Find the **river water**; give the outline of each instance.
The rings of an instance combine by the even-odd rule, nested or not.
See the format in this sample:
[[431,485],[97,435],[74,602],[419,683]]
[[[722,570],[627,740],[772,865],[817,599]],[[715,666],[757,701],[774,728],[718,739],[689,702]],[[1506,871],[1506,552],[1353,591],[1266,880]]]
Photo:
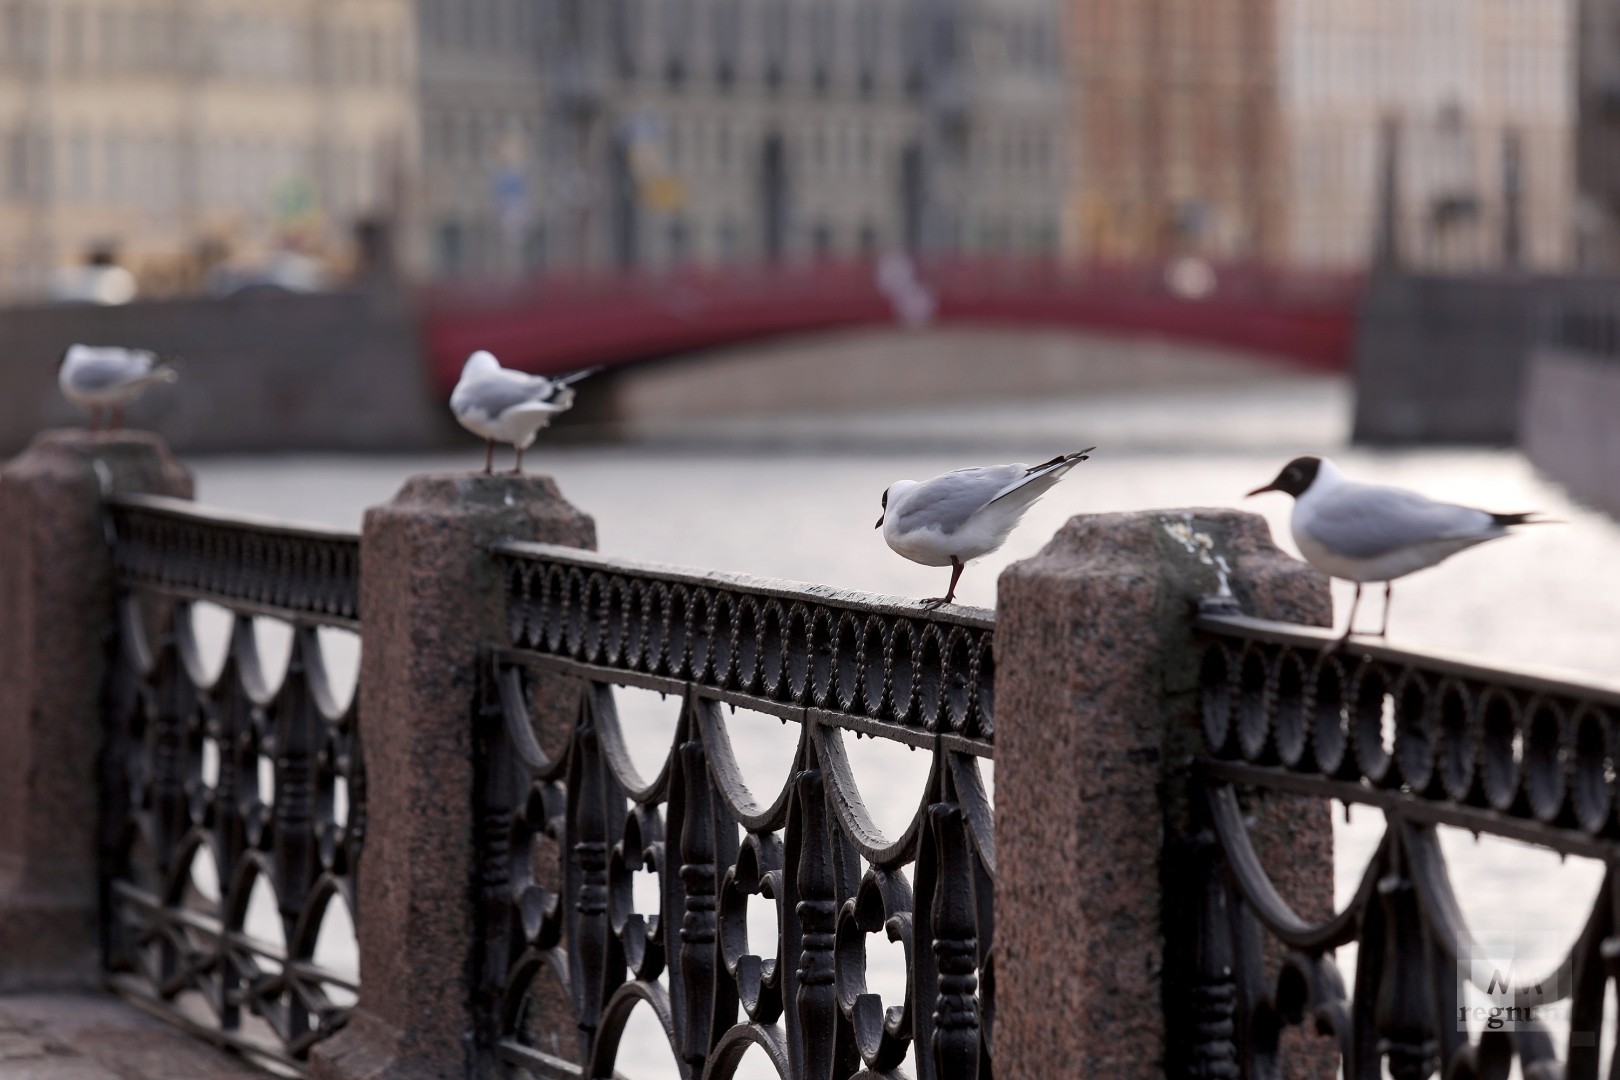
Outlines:
[[[1070,515],[1167,507],[1238,506],[1266,516],[1281,547],[1293,551],[1286,527],[1290,500],[1282,495],[1242,498],[1298,452],[1326,452],[1354,477],[1407,485],[1430,494],[1503,511],[1540,510],[1564,522],[1481,547],[1398,584],[1391,622],[1392,644],[1469,652],[1490,661],[1550,666],[1610,680],[1620,671],[1620,524],[1572,501],[1515,452],[1465,449],[1364,450],[1347,447],[1349,390],[1335,379],[1271,378],[1192,390],[1119,393],[1100,398],[709,424],[660,442],[633,446],[536,446],[530,469],[553,474],[566,497],[595,516],[604,554],[907,596],[939,595],[949,572],[909,564],[888,550],[873,527],[882,490],[896,478],[922,479],[964,465],[1039,459],[1096,444],[1099,450],[1037,505],[1002,550],[968,567],[958,593],[962,603],[994,606],[996,576],[1004,566],[1035,553]],[[411,473],[478,468],[483,448],[470,438],[464,452],[433,457],[301,457],[195,460],[199,500],[215,506],[355,528],[365,507],[388,499]],[[1449,833],[1444,840],[1463,907],[1482,937],[1512,929],[1538,931],[1565,945],[1576,936],[1601,877],[1601,867],[1507,843]],[[855,751],[857,776],[880,825],[909,819],[924,761],[862,740]],[[1349,820],[1336,813],[1336,883],[1341,902],[1352,892],[1383,827],[1378,814],[1362,809]],[[732,735],[751,783],[780,784],[791,752],[778,724],[746,729],[733,720]],[[649,1014],[638,1013],[620,1069],[631,1077],[673,1077]],[[656,700],[625,708],[646,739],[641,760],[656,761],[673,717]],[[904,985],[890,957],[872,957],[873,981],[889,1002]],[[1375,626],[1381,600],[1373,596],[1363,607],[1361,625]],[[1342,625],[1348,586],[1334,585]],[[773,1076],[762,1061],[739,1075]]]

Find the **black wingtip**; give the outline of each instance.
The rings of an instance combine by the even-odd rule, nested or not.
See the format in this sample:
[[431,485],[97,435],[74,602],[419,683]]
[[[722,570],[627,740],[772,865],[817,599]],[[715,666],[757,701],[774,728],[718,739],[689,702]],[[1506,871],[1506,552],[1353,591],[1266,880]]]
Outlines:
[[1525,512],[1521,513],[1495,513],[1491,515],[1495,524],[1505,527],[1532,524],[1559,524],[1558,520],[1545,517],[1538,512]]
[[1066,463],[1077,462],[1088,460],[1088,455],[1097,448],[1094,446],[1078,452],[1066,454],[1061,454],[1047,461],[1031,466],[1028,470],[1027,475],[1032,475],[1040,472]]

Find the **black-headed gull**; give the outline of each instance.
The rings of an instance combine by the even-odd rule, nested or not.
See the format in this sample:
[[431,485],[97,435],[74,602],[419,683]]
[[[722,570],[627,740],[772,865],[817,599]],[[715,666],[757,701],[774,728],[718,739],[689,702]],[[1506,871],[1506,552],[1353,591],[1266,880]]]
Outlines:
[[1346,478],[1330,460],[1315,456],[1302,456],[1288,463],[1273,481],[1247,494],[1282,491],[1296,498],[1291,518],[1291,534],[1305,561],[1325,574],[1355,583],[1356,591],[1344,637],[1350,635],[1364,582],[1385,582],[1384,618],[1377,636],[1386,637],[1393,580],[1434,565],[1467,548],[1505,536],[1512,526],[1544,522],[1533,513],[1499,513],[1438,501],[1402,488],[1354,482]]
[[951,602],[965,563],[998,549],[1034,502],[1096,448],[1092,447],[1033,466],[1021,463],[962,469],[921,482],[905,480],[895,482],[882,494],[883,513],[876,522],[889,546],[903,557],[926,566],[951,566],[952,574],[946,596],[925,601],[928,606],[937,608]]
[[75,344],[67,348],[57,362],[59,389],[70,402],[90,411],[90,431],[98,430],[103,409],[110,411],[109,431],[121,427],[124,408],[137,399],[152,385],[177,381],[178,372],[174,361],[161,358],[150,350],[110,346],[94,346]]
[[450,399],[451,411],[463,427],[487,440],[485,475],[492,474],[495,442],[510,444],[517,450],[513,475],[522,473],[522,453],[555,416],[570,409],[574,401],[573,384],[598,369],[588,369],[554,379],[502,368],[492,354],[481,349],[469,356]]

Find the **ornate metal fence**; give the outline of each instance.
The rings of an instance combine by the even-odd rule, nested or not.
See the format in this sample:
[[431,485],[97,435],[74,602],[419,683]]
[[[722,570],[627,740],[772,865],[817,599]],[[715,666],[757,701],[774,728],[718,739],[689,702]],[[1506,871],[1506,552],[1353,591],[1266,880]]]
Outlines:
[[[1620,851],[1615,795],[1620,738],[1620,688],[1601,688],[1371,645],[1335,653],[1328,633],[1232,617],[1207,617],[1199,623],[1207,641],[1201,681],[1203,731],[1208,757],[1198,763],[1209,860],[1192,954],[1199,968],[1186,1005],[1201,1032],[1189,1076],[1274,1076],[1280,1029],[1305,1022],[1336,1037],[1349,1078],[1397,1078],[1506,1076],[1515,1055],[1525,1077],[1598,1077],[1605,991],[1616,965],[1614,866]],[[1494,983],[1501,968],[1468,963],[1484,956],[1460,911],[1435,830],[1444,824],[1604,861],[1609,868],[1584,930],[1563,963],[1538,982]],[[1388,828],[1349,905],[1323,922],[1308,923],[1278,894],[1249,840],[1244,793],[1256,789],[1369,805],[1384,812]],[[1547,1010],[1562,1003],[1574,1032],[1561,1073]],[[1330,950],[1358,945],[1353,993],[1347,993]],[[1461,978],[1487,994],[1490,1004],[1469,1006]],[[1282,956],[1278,974],[1268,976],[1266,959]]]
[[[154,497],[121,497],[112,502],[109,525],[119,596],[108,707],[105,796],[106,962],[112,986],[211,1039],[294,1066],[346,1019],[358,991],[353,932],[355,870],[365,831],[365,783],[354,698],[340,705],[329,682],[321,634],[330,628],[358,631],[359,539],[353,534],[287,526],[198,510],[191,503]],[[279,684],[266,668],[254,622],[271,619],[290,627],[290,656]],[[221,606],[231,614],[217,630],[229,638],[218,674],[208,671],[209,643],[192,610],[199,600]]]
[[[987,615],[933,614],[835,590],[648,568],[556,546],[506,544],[494,555],[509,585],[509,642],[489,656],[481,807],[488,984],[498,1002],[498,1056],[519,1076],[611,1076],[625,1023],[638,1002],[653,1008],[683,1076],[730,1078],[749,1047],[760,1047],[784,1079],[885,1074],[911,1053],[918,1077],[972,1078],[991,1074],[993,853],[990,802],[978,764],[993,757],[993,620]],[[925,794],[901,835],[887,839],[874,824],[852,777],[844,740],[849,735],[891,740],[932,754]],[[791,778],[777,794],[750,791],[738,767],[723,709],[742,706],[798,727]],[[636,687],[668,694],[675,733],[655,777],[638,775],[615,706],[614,687]],[[865,941],[877,932],[903,944],[909,972],[904,1000],[885,1002],[867,990]],[[778,944],[765,956],[750,948],[746,906],[751,895],[774,903]],[[563,1001],[577,1023],[577,1045],[548,1041],[535,1026],[548,1001]],[[659,912],[637,912],[632,880],[642,870],[658,877]]]

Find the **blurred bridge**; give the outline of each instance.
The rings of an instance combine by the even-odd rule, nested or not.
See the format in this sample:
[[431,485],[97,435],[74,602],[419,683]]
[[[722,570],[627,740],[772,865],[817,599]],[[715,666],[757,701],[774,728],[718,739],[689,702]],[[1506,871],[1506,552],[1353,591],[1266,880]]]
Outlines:
[[468,353],[489,348],[508,366],[550,375],[594,364],[610,366],[759,339],[863,325],[936,323],[1020,325],[1172,339],[1255,352],[1317,370],[1345,370],[1349,363],[1360,277],[1271,271],[1259,268],[1183,263],[1173,269],[1074,266],[1051,261],[933,260],[916,263],[893,255],[882,260],[682,270],[668,273],[544,278],[519,285],[433,288],[423,298],[425,347],[435,386],[448,393]]

